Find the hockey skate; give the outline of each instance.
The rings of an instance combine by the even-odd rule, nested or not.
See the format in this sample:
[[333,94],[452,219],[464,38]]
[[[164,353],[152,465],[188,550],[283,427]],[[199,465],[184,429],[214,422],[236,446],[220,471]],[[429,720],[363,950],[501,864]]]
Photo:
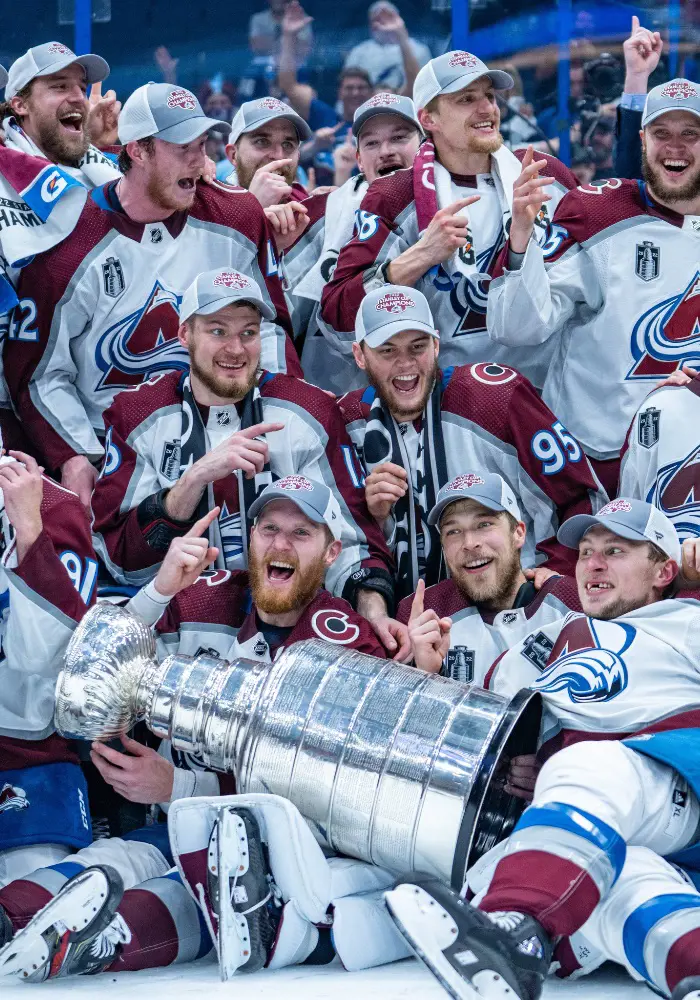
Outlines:
[[50,978],[94,974],[101,971],[114,960],[120,943],[130,940],[130,932],[116,911],[123,894],[123,884],[118,872],[107,866],[96,866],[84,870],[69,879],[53,899],[41,910],[0,949],[0,979],[10,977],[29,982],[39,982]]
[[396,888],[385,894],[386,903],[399,929],[415,952],[454,1000],[538,1000],[550,965],[551,944],[544,930],[533,918],[516,913],[486,914],[473,907],[437,879],[428,875],[416,874],[398,882]]
[[700,1000],[700,976],[693,976],[685,978],[678,983],[672,994],[671,1000]]

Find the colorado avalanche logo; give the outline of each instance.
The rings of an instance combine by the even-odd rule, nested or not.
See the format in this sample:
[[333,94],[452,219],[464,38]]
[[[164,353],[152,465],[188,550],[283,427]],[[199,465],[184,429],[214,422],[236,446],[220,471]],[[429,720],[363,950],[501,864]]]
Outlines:
[[656,480],[646,499],[660,508],[670,517],[682,542],[687,538],[694,538],[700,536],[700,447],[694,447],[686,457],[678,462],[671,463],[660,470]]
[[250,286],[250,282],[248,278],[236,271],[222,271],[214,278],[213,285],[216,287],[226,287],[236,289],[242,289]]
[[70,50],[64,45],[60,43],[54,42],[49,45],[48,52],[51,54],[70,54]]
[[415,301],[404,293],[394,292],[390,292],[381,297],[377,302],[375,308],[378,311],[385,311],[394,314],[400,313],[411,307],[415,307]]
[[484,485],[485,482],[483,478],[476,474],[470,474],[461,475],[457,477],[444,487],[445,491],[468,489],[476,485]]
[[698,270],[686,288],[678,294],[662,301],[645,312],[635,324],[631,339],[631,352],[635,362],[625,377],[629,380],[655,380],[672,372],[683,363],[694,365],[700,363],[700,270]]
[[297,491],[301,490],[308,491],[313,491],[313,484],[305,477],[298,475],[289,475],[279,480],[274,484],[275,488],[290,491]]
[[453,52],[448,62],[449,68],[462,67],[470,69],[474,69],[478,67],[479,61],[475,56],[468,52],[461,50]]
[[622,498],[618,498],[610,502],[599,510],[598,516],[604,516],[622,512],[630,512],[632,509],[630,502]]
[[484,384],[491,385],[498,385],[507,383],[516,378],[518,373],[513,369],[494,363],[479,363],[472,366],[470,370],[472,376],[478,381]]
[[322,640],[339,644],[350,644],[358,638],[360,630],[358,625],[349,621],[347,613],[335,610],[327,609],[318,611],[313,616],[311,622],[311,628]]
[[289,111],[289,107],[279,100],[271,97],[265,97],[258,102],[258,107],[262,109],[274,111]]
[[196,99],[192,93],[182,87],[177,89],[172,90],[168,96],[166,104],[169,109],[179,108],[183,110],[195,110],[197,105]]
[[662,96],[675,100],[686,100],[691,98],[698,97],[698,90],[690,81],[682,79],[672,81],[665,86],[661,92]]
[[189,366],[188,352],[177,342],[177,332],[179,325],[179,308],[181,297],[156,281],[142,306],[118,321],[106,330],[96,346],[96,364],[102,375],[95,389],[113,390],[134,386],[161,371],[187,370]]
[[576,617],[563,627],[552,654],[554,659],[530,688],[544,695],[564,692],[572,702],[580,704],[609,701],[621,694],[628,686],[629,678],[623,655],[635,638],[636,631],[631,625],[609,622],[595,622],[584,617]]
[[387,93],[379,93],[372,98],[366,103],[365,108],[371,108],[398,104],[400,100],[398,95]]
[[19,811],[28,808],[30,804],[24,789],[20,787],[5,783],[3,787],[0,791],[0,812],[15,810]]

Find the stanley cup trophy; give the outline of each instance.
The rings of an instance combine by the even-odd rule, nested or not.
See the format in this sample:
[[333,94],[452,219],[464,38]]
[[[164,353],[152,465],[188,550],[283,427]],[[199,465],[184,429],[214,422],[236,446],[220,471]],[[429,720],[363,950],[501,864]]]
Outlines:
[[234,774],[239,793],[266,792],[286,797],[299,809],[322,846],[394,871],[419,870],[432,873],[460,890],[466,869],[511,830],[524,804],[504,791],[505,767],[512,756],[536,751],[541,709],[539,697],[524,690],[511,702],[480,688],[312,639],[293,644],[272,665],[241,658],[230,662],[207,655],[171,655],[158,664],[152,630],[122,608],[98,604],[85,617],[72,637],[57,686],[55,726],[66,738],[112,739],[143,719],[154,735],[171,740],[175,749],[197,755],[207,766]]

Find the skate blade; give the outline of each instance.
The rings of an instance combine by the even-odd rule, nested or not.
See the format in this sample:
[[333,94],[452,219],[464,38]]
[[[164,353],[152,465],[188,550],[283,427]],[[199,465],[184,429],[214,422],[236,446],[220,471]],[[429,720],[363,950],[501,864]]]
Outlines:
[[458,928],[447,912],[424,890],[416,886],[405,884],[385,893],[386,904],[399,930],[417,956],[421,960],[454,1000],[519,1000],[517,994],[497,972],[483,969],[470,978],[465,978],[467,965],[476,959],[467,947],[454,956],[457,962],[464,965],[465,974],[458,972],[444,953],[444,949],[451,946],[457,937]]
[[246,919],[232,908],[229,886],[229,878],[244,874],[248,871],[249,860],[247,835],[244,821],[229,808],[223,808],[220,812],[210,846],[208,864],[212,864],[215,851],[220,888],[218,933],[219,947],[219,962],[221,981],[229,981],[249,959],[251,954],[250,935]]
[[99,870],[89,870],[76,877],[67,890],[65,888],[40,910],[27,925],[16,933],[11,941],[0,950],[0,978],[16,978],[25,979],[38,973],[49,959],[49,949],[43,934],[59,919],[70,933],[70,941],[77,943],[82,939],[82,935],[92,923],[109,892],[106,876]]

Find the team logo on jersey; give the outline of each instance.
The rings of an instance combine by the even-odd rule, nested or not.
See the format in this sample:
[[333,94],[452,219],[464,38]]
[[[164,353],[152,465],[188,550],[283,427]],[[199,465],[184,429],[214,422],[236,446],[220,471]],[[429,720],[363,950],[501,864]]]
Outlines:
[[158,244],[162,242],[163,238],[163,234],[160,228],[155,229],[151,230],[151,236],[150,236],[152,244]]
[[231,422],[231,414],[225,410],[221,410],[216,413],[216,421],[218,426],[229,426]]
[[225,287],[239,290],[245,288],[250,287],[251,283],[247,277],[239,272],[230,270],[225,270],[216,275],[213,281],[214,287]]
[[485,485],[485,480],[480,476],[473,473],[459,475],[443,488],[447,491],[469,489],[477,485]]
[[540,631],[529,636],[524,640],[521,650],[521,654],[542,672],[545,668],[554,645],[553,641],[544,632]]
[[303,476],[299,475],[289,475],[277,481],[274,485],[276,489],[280,489],[288,491],[313,491],[313,485],[310,480]]
[[663,300],[646,311],[637,321],[633,329],[631,339],[631,352],[635,362],[625,377],[630,380],[641,379],[654,380],[671,373],[683,363],[696,364],[700,361],[700,268],[685,288],[676,295]]
[[28,808],[30,804],[24,789],[6,782],[0,791],[0,812],[14,810],[19,811]]
[[585,194],[602,195],[607,190],[616,190],[622,186],[622,180],[617,178],[608,178],[603,180],[593,181],[585,185],[580,185],[578,190]]
[[259,638],[255,643],[253,647],[253,651],[256,656],[265,656],[268,651],[268,646],[267,642],[263,638]]
[[553,649],[549,664],[531,687],[543,695],[564,692],[572,702],[582,704],[596,702],[610,701],[622,693],[628,686],[628,673],[623,655],[635,638],[636,632],[632,626],[615,622],[598,622],[581,616],[574,619],[564,626]]
[[365,107],[368,108],[380,107],[398,104],[400,100],[398,95],[387,93],[379,93],[373,97],[366,103]]
[[169,480],[173,481],[179,479],[181,464],[181,443],[179,439],[174,441],[169,441],[164,443],[160,469],[161,474]]
[[700,536],[700,447],[696,446],[682,460],[668,464],[660,469],[654,485],[647,496],[647,501],[655,504],[671,518],[681,541]]
[[513,623],[517,622],[519,617],[517,612],[514,611],[510,612],[506,612],[502,614],[502,623],[506,625],[515,624]]
[[650,407],[638,415],[638,441],[641,447],[648,449],[652,448],[659,440],[660,415],[660,410],[654,407]]
[[95,389],[110,389],[127,388],[138,385],[159,372],[189,369],[189,357],[187,351],[177,340],[181,296],[163,286],[157,279],[142,305],[110,326],[101,337],[96,347],[96,365],[102,375]]
[[476,69],[479,65],[479,59],[467,51],[459,50],[452,53],[447,65],[451,68],[457,67],[457,66],[470,69]]
[[211,569],[203,572],[198,579],[204,580],[207,586],[212,587],[218,586],[228,581],[231,577],[231,572],[223,569]]
[[197,105],[196,99],[192,93],[182,87],[171,91],[168,96],[166,103],[168,108],[172,109],[177,108],[184,110],[195,110]]
[[668,83],[661,92],[662,96],[675,100],[685,100],[699,96],[697,88],[689,81],[685,80],[675,80]]
[[311,621],[311,627],[315,634],[325,641],[340,644],[349,644],[355,641],[359,636],[360,630],[358,625],[349,621],[347,613],[328,609],[315,612]]
[[105,295],[112,298],[116,298],[121,295],[125,288],[125,280],[121,263],[118,258],[112,257],[108,257],[102,266],[103,278],[103,284]]
[[513,369],[505,367],[495,363],[479,363],[472,365],[470,371],[472,376],[480,382],[489,385],[496,385],[505,384],[511,381],[517,377],[517,372]]
[[473,679],[474,673],[475,651],[469,649],[463,645],[458,645],[449,649],[447,656],[447,672],[448,676],[455,680],[465,683],[471,683]]
[[635,272],[643,281],[648,282],[653,280],[660,276],[660,248],[656,246],[650,241],[644,241],[636,246],[636,259]]

